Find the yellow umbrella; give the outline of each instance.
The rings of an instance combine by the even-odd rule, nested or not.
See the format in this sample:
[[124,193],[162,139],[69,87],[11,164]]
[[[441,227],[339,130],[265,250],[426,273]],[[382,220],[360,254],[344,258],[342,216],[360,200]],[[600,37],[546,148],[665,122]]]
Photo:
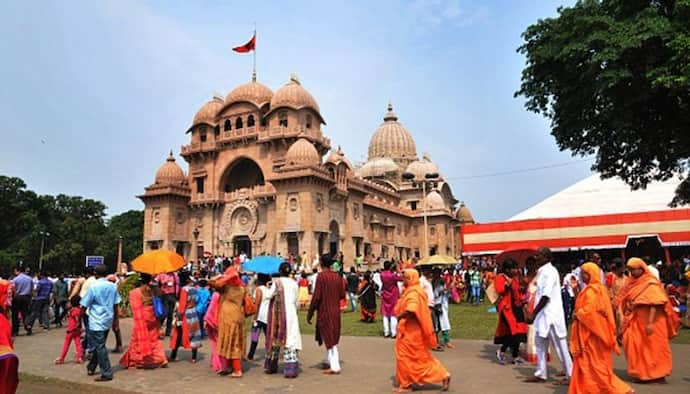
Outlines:
[[454,265],[458,262],[451,256],[443,255],[436,254],[425,258],[418,261],[417,266],[426,266],[443,265],[447,266],[450,265]]
[[143,253],[131,262],[132,268],[135,271],[152,275],[177,271],[185,265],[185,261],[183,257],[172,251],[164,249],[159,249]]

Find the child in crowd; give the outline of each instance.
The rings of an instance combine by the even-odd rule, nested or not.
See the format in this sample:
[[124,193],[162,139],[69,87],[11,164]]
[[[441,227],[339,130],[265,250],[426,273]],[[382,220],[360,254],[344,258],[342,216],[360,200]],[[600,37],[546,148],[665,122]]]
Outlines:
[[252,326],[251,335],[251,343],[249,352],[247,356],[247,360],[253,360],[261,332],[263,332],[265,340],[268,320],[268,312],[271,299],[269,293],[268,283],[270,282],[270,276],[265,274],[259,273],[256,280],[257,285],[254,296],[254,302],[258,307]]
[[309,286],[309,282],[305,273],[302,273],[300,278],[298,282],[299,290],[299,300],[300,310],[306,309],[310,302]]
[[202,279],[197,282],[198,283],[197,292],[197,301],[196,308],[200,325],[201,325],[202,338],[206,337],[206,333],[204,325],[205,317],[206,312],[207,312],[211,297],[211,293],[208,287],[208,282],[206,279]]
[[70,299],[70,309],[67,315],[67,328],[63,345],[60,357],[55,360],[55,364],[63,364],[71,343],[74,342],[76,347],[77,356],[76,363],[80,364],[84,361],[82,360],[83,352],[81,342],[81,316],[82,312],[80,305],[81,299],[77,294]]

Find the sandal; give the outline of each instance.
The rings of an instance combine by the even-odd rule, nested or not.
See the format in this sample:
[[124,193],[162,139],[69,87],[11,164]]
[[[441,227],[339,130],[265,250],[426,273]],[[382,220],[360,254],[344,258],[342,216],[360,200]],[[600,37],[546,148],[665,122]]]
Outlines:
[[569,384],[569,379],[559,379],[561,380],[554,381],[553,384],[555,386],[568,386]]
[[235,371],[230,374],[230,378],[242,378],[243,374],[242,372],[235,372]]
[[340,373],[340,371],[335,371],[329,368],[329,369],[324,370],[322,373],[328,375],[339,375]]
[[54,361],[54,363],[58,365],[60,364],[64,364],[64,359],[60,358],[56,358]]

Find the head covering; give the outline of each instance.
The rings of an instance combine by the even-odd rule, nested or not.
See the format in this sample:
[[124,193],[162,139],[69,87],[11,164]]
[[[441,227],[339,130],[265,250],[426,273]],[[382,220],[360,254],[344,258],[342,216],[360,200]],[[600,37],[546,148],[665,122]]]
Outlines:
[[630,269],[635,269],[639,268],[643,269],[646,273],[650,273],[649,272],[647,265],[643,259],[636,257],[632,257],[627,261],[626,266]]
[[590,280],[588,285],[597,284],[601,285],[601,276],[600,269],[596,263],[591,262],[587,262],[581,266],[581,270],[586,273],[590,276]]
[[240,277],[239,272],[235,266],[229,266],[222,275],[216,277],[215,282],[215,286],[219,288],[226,285],[235,286],[242,286],[243,284]]
[[415,269],[405,269],[403,272],[405,286],[408,287],[419,285],[419,274],[417,270]]

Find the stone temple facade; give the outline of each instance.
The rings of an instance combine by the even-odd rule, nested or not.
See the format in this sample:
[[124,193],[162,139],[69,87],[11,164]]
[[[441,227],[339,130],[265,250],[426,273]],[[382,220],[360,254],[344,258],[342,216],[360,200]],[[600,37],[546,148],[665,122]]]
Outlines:
[[350,265],[357,255],[404,259],[436,253],[458,256],[460,252],[459,227],[474,220],[468,208],[457,200],[439,170],[427,156],[419,157],[413,136],[399,121],[390,104],[381,124],[373,133],[368,147],[368,160],[361,166],[354,167],[339,147],[334,149],[322,129],[326,123],[314,98],[294,76],[275,92],[254,80],[233,89],[225,98],[214,97],[199,109],[187,131],[191,143],[181,147],[181,155],[188,164],[187,173],[177,164],[172,152],[156,174],[155,180],[139,198],[145,203],[144,250],[163,248],[175,250],[188,260],[195,260],[204,253],[229,256],[244,252],[252,256],[260,253],[301,256],[305,251],[310,259],[317,254],[343,252],[346,265]]

